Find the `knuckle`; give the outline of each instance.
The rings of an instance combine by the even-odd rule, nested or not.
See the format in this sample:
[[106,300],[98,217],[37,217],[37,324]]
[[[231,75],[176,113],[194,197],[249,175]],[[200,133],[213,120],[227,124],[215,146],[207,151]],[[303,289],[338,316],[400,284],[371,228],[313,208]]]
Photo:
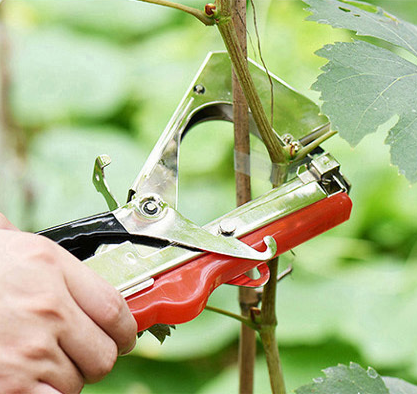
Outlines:
[[118,356],[118,352],[117,347],[113,341],[111,344],[105,347],[105,349],[101,349],[100,353],[101,357],[99,357],[97,362],[94,367],[94,370],[89,374],[88,383],[95,383],[103,379],[107,375],[111,372],[116,362]]
[[35,315],[56,323],[65,320],[65,314],[64,307],[65,303],[56,296],[51,289],[51,292],[44,292],[36,295],[32,300],[29,307],[31,312]]
[[117,325],[121,319],[125,306],[124,301],[119,293],[114,289],[110,288],[106,296],[104,305],[102,313],[103,313],[103,320],[105,324],[110,326]]
[[[33,234],[27,233],[22,233],[21,237],[13,239],[13,242],[15,242],[14,248],[21,251],[24,256],[34,262],[40,262],[46,263],[50,265],[54,265],[57,260],[56,255],[57,249],[56,251],[57,246],[54,242],[50,240],[45,237]],[[22,248],[23,243],[25,247]]]
[[34,235],[32,236],[33,248],[33,252],[37,258],[41,261],[49,264],[54,266],[57,261],[56,255],[57,253],[57,246],[54,242],[47,238],[43,236]]
[[22,350],[23,355],[25,360],[38,361],[45,361],[43,360],[53,359],[55,355],[51,339],[45,335],[40,334],[30,340],[26,343]]
[[73,374],[66,377],[65,382],[65,388],[64,392],[70,394],[80,394],[84,386],[84,379],[80,372],[77,369]]

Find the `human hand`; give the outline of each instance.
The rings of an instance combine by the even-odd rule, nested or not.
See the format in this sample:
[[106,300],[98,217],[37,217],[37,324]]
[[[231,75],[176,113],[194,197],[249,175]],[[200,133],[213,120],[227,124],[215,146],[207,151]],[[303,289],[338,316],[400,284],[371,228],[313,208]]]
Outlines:
[[19,231],[0,213],[0,393],[5,394],[79,394],[85,382],[92,383],[100,380],[111,371],[118,355],[127,353],[132,350],[136,342],[137,325],[122,297],[114,288],[61,247],[44,237]]

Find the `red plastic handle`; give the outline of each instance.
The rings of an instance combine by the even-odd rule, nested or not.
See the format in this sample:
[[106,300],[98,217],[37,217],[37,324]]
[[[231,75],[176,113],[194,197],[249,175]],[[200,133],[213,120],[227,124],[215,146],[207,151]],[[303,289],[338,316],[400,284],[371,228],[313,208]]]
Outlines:
[[[180,324],[191,320],[200,314],[206,305],[209,296],[219,285],[232,281],[246,272],[264,263],[263,262],[239,259],[211,253],[207,253],[191,261],[170,271],[154,277],[155,281],[154,285],[131,296],[127,300],[130,309],[138,324],[138,330],[142,331],[157,323],[174,324]],[[346,193],[340,193],[331,197],[324,199],[276,221],[241,238],[246,243],[257,249],[262,248],[264,236],[271,235],[276,240],[278,248],[277,256],[310,239],[340,224],[349,218],[352,206],[352,202]]]

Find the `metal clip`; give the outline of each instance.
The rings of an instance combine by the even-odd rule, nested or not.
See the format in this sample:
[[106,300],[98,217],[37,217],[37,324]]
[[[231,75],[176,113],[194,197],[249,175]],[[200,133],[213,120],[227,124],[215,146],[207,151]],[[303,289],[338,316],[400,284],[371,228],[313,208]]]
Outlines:
[[351,186],[349,182],[340,171],[340,165],[334,157],[330,153],[326,152],[314,158],[312,158],[305,164],[298,167],[297,171],[297,175],[304,183],[308,183],[312,181],[318,181],[328,195],[332,195],[338,192],[349,192]]

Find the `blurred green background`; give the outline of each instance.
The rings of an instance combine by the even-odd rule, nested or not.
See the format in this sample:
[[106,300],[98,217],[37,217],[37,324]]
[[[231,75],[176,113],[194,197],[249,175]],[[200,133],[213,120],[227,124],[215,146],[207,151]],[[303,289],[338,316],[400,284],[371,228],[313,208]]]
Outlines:
[[[2,31],[1,68],[3,116],[0,133],[0,210],[21,228],[32,231],[106,210],[106,205],[90,182],[94,158],[106,152],[114,160],[108,171],[108,181],[120,201],[125,200],[127,191],[208,51],[224,49],[217,31],[180,12],[138,2],[123,0],[5,0],[0,7],[1,17],[7,29]],[[373,365],[380,373],[397,376],[417,383],[417,188],[410,186],[389,163],[389,152],[383,141],[384,133],[378,132],[353,149],[338,137],[324,144],[341,163],[344,172],[352,182],[353,214],[348,223],[297,248],[295,254],[282,257],[282,270],[289,263],[294,264],[294,274],[279,284],[278,334],[287,386],[291,389],[308,382],[327,366],[354,361],[366,366]],[[217,394],[237,392],[237,347],[239,324],[210,312],[204,312],[198,318],[177,328],[162,346],[148,334],[143,336],[133,354],[119,360],[112,374],[99,384],[86,387],[82,393],[164,394],[169,393]],[[256,5],[264,57],[269,69],[288,83],[317,102],[320,95],[309,90],[324,62],[313,53],[326,43],[353,38],[350,33],[305,21],[304,3],[297,0],[258,0]],[[181,158],[180,211],[200,224],[234,208],[233,142],[231,125],[217,122],[197,127],[184,141]],[[392,13],[417,23],[417,4],[414,0],[373,1]],[[223,285],[212,296],[210,304],[237,311],[237,290]],[[266,366],[259,346],[255,393],[269,393]],[[265,189],[265,178],[254,179],[255,194]],[[201,9],[206,2],[198,0],[183,1]],[[252,20],[249,14],[249,33],[256,46]],[[258,59],[250,47],[251,57]]]

